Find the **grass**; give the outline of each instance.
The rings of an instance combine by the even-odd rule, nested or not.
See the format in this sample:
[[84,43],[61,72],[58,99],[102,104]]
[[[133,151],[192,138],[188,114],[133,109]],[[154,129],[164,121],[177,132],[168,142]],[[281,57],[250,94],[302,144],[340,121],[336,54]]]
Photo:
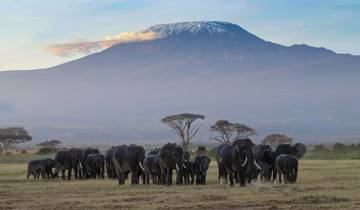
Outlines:
[[158,186],[154,185],[146,186],[142,185],[134,186],[128,185],[118,186],[116,180],[82,180],[78,181],[46,180],[25,180],[26,164],[16,163],[0,164],[0,209],[359,209],[360,203],[360,160],[301,160],[300,165],[299,178],[296,184],[291,185],[264,183],[255,183],[245,188],[224,186],[217,183],[217,175],[216,164],[213,162],[208,173],[208,184],[204,186]]

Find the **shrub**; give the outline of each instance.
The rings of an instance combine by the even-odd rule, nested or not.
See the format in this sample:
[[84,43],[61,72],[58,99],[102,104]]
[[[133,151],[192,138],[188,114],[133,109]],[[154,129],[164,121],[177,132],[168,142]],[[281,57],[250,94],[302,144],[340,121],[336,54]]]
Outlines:
[[26,149],[22,149],[20,152],[20,154],[27,154],[27,150]]
[[40,148],[38,152],[34,154],[41,155],[46,154],[50,154],[56,152],[54,149],[48,148]]
[[10,152],[7,152],[3,155],[8,156],[14,156],[14,154]]

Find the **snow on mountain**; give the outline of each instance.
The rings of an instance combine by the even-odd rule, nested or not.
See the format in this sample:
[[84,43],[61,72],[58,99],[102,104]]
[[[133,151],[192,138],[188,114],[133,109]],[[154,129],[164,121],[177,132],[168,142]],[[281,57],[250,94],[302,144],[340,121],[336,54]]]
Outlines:
[[125,140],[129,141],[166,140],[172,139],[171,132],[159,122],[162,117],[171,113],[188,112],[200,113],[207,116],[197,140],[207,142],[209,135],[209,126],[218,119],[226,119],[249,124],[257,129],[260,138],[270,132],[281,132],[305,142],[317,140],[330,141],[334,138],[351,138],[360,134],[360,114],[357,110],[360,105],[359,81],[360,75],[360,57],[356,56],[337,54],[324,48],[316,48],[305,45],[284,46],[261,39],[232,23],[212,21],[202,21],[155,25],[145,30],[155,32],[160,35],[159,39],[139,42],[118,44],[101,52],[51,68],[39,71],[0,72],[0,126],[24,125],[29,127],[36,138],[58,138],[81,143],[92,141],[108,141]]

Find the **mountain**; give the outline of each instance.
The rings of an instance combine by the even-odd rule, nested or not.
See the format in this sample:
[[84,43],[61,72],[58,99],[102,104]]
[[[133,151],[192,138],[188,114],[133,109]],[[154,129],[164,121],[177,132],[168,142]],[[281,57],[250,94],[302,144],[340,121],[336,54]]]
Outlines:
[[305,45],[284,46],[264,40],[250,33],[239,26],[228,22],[203,21],[155,25],[143,31],[158,34],[155,40],[117,44],[107,49],[70,62],[46,69],[29,71],[12,71],[0,73],[0,126],[17,125],[25,125],[33,134],[35,139],[48,138],[61,138],[73,143],[130,141],[151,142],[173,139],[170,130],[159,122],[162,117],[169,114],[184,112],[200,113],[207,116],[197,141],[206,141],[209,137],[209,126],[219,119],[242,122],[256,128],[259,134],[255,139],[260,139],[268,133],[277,132],[284,133],[304,142],[346,140],[350,140],[360,136],[360,113],[358,109],[360,102],[359,84],[360,72],[360,57],[347,54],[339,54],[324,48],[317,48]]

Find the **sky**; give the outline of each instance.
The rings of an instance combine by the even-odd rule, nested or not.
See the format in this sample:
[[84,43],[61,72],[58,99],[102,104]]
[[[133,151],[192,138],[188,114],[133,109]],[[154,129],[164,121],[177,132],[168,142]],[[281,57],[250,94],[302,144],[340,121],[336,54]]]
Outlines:
[[70,54],[56,51],[56,46],[71,47],[73,42],[82,42],[85,46],[97,44],[100,51],[112,44],[126,40],[134,40],[151,38],[152,34],[137,33],[155,24],[189,21],[214,20],[231,22],[237,24],[252,33],[266,40],[289,46],[295,44],[306,44],[318,47],[325,47],[339,53],[349,53],[360,56],[360,0],[303,0],[299,1],[287,0],[270,1],[266,0],[130,0],[56,0],[52,1],[44,0],[0,0],[0,71],[9,70],[27,70],[50,67],[59,64],[84,56],[84,53]]

